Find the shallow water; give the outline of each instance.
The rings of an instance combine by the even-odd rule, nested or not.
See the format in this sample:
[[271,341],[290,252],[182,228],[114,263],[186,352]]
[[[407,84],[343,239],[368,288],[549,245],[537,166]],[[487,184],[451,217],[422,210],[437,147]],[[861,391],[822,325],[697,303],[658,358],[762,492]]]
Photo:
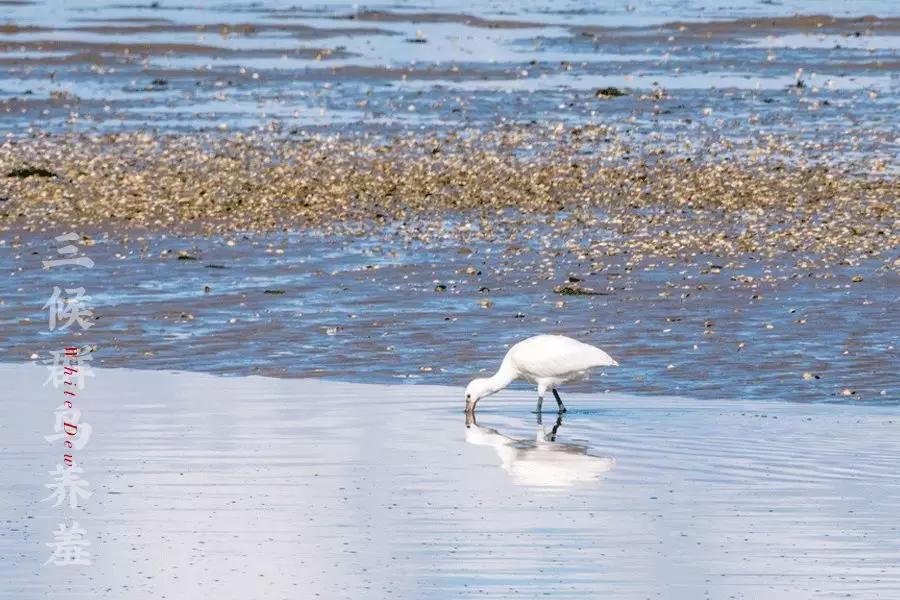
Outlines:
[[[424,127],[451,129],[510,121],[602,122],[634,135],[684,136],[695,142],[726,132],[732,139],[783,132],[824,143],[851,135],[869,138],[873,129],[895,133],[867,150],[896,157],[897,38],[899,8],[889,3],[855,2],[850,13],[844,3],[666,0],[652,0],[599,7],[585,2],[480,3],[455,0],[421,6],[404,2],[367,3],[365,10],[340,2],[317,3],[315,8],[300,8],[291,2],[246,3],[217,0],[212,2],[110,3],[48,1],[2,5],[7,28],[0,30],[0,131],[22,135],[30,131],[153,129],[168,131],[263,128],[283,131],[312,126],[386,134]],[[787,21],[773,29],[768,18],[821,14],[842,18],[876,14],[886,21],[828,25],[828,18]],[[610,85],[630,91],[627,96],[599,101],[593,92]],[[703,33],[688,24],[737,20],[734,25]],[[668,93],[657,99],[640,99],[660,88]]]
[[[723,597],[746,598],[891,598],[900,594],[898,431],[900,415],[896,407],[809,405],[746,401],[708,402],[669,397],[649,399],[616,394],[567,395],[569,410],[552,441],[538,441],[531,392],[505,392],[482,402],[476,427],[466,428],[458,389],[432,386],[387,386],[122,370],[97,370],[77,401],[93,430],[90,443],[77,457],[95,494],[73,513],[92,541],[93,565],[80,569],[40,565],[50,555],[44,545],[67,511],[39,501],[59,452],[42,439],[50,431],[60,391],[41,386],[47,373],[38,367],[1,365],[12,412],[0,424],[5,477],[0,492],[1,598],[126,596],[130,598],[218,597],[445,598],[450,596],[672,598]],[[556,417],[547,414],[542,427],[550,434]]]

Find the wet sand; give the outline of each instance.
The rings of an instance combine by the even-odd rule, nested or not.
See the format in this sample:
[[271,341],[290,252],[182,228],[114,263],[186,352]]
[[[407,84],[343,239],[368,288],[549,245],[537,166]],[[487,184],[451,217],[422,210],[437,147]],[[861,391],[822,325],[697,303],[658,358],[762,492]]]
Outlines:
[[[674,33],[683,39],[695,35],[711,36],[720,34],[751,35],[782,35],[789,32],[814,33],[837,33],[852,36],[871,35],[872,32],[900,33],[900,18],[869,15],[848,18],[825,14],[804,14],[785,17],[752,18],[716,21],[672,21],[659,24],[655,35],[660,36]],[[618,31],[628,32],[628,28],[583,27],[576,30],[583,33],[614,33]],[[650,28],[641,28],[635,27],[634,30],[649,32]]]
[[492,19],[485,19],[466,14],[454,13],[425,12],[413,13],[408,12],[368,11],[364,10],[342,17],[351,20],[392,23],[455,23],[474,27],[494,29],[530,29],[543,27],[543,23]]
[[[538,597],[715,598],[890,598],[900,594],[896,513],[900,510],[898,408],[741,401],[702,402],[683,398],[642,398],[616,394],[567,394],[570,410],[551,441],[539,441],[530,391],[507,391],[483,402],[476,425],[466,428],[459,388],[386,386],[122,370],[98,370],[83,392],[82,419],[93,426],[91,441],[79,456],[94,495],[76,512],[92,543],[93,565],[80,571],[41,565],[63,510],[39,502],[58,453],[45,441],[56,404],[41,366],[1,365],[12,412],[0,424],[0,454],[6,458],[0,503],[5,525],[0,540],[3,599],[125,597],[134,599],[196,596],[243,599],[249,596],[355,598]],[[551,435],[556,418],[545,415],[543,431]]]

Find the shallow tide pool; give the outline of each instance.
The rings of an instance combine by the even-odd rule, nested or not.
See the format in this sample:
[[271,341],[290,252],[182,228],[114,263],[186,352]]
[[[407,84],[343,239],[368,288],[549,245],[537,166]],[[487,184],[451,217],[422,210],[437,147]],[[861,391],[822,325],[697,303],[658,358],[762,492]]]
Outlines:
[[[892,598],[900,595],[900,477],[898,471],[900,408],[631,396],[614,393],[563,394],[571,411],[560,421],[550,412],[537,424],[531,391],[506,391],[481,403],[475,424],[465,422],[460,388],[431,386],[394,386],[97,368],[76,401],[92,430],[89,442],[76,456],[93,493],[75,511],[43,502],[51,471],[62,456],[61,442],[46,443],[63,392],[44,383],[45,368],[1,364],[9,412],[0,425],[4,478],[0,491],[2,599],[123,597],[132,598],[447,598],[451,597],[780,598]],[[82,568],[41,566],[49,557],[53,532],[69,516],[86,530],[93,564]]]

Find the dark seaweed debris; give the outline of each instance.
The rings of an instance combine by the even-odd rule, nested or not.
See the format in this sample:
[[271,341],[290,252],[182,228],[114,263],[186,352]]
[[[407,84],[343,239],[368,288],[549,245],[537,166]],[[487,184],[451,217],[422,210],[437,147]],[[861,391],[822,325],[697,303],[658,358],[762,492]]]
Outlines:
[[611,87],[602,88],[598,90],[595,94],[596,97],[601,98],[612,98],[624,96],[627,94],[617,87],[609,86]]
[[561,295],[578,296],[586,296],[605,295],[605,292],[598,292],[590,288],[585,287],[569,282],[554,288],[554,292]]
[[28,166],[29,167],[16,168],[7,173],[7,177],[22,179],[28,178],[33,176],[38,177],[56,177],[55,173],[44,168]]

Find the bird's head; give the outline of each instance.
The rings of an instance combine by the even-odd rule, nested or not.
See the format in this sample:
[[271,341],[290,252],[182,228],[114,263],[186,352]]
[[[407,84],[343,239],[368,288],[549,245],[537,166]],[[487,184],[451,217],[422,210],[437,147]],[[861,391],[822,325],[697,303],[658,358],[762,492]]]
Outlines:
[[479,400],[496,392],[488,378],[478,378],[471,381],[466,388],[465,392],[466,406],[466,412],[470,413],[474,410],[476,405]]

